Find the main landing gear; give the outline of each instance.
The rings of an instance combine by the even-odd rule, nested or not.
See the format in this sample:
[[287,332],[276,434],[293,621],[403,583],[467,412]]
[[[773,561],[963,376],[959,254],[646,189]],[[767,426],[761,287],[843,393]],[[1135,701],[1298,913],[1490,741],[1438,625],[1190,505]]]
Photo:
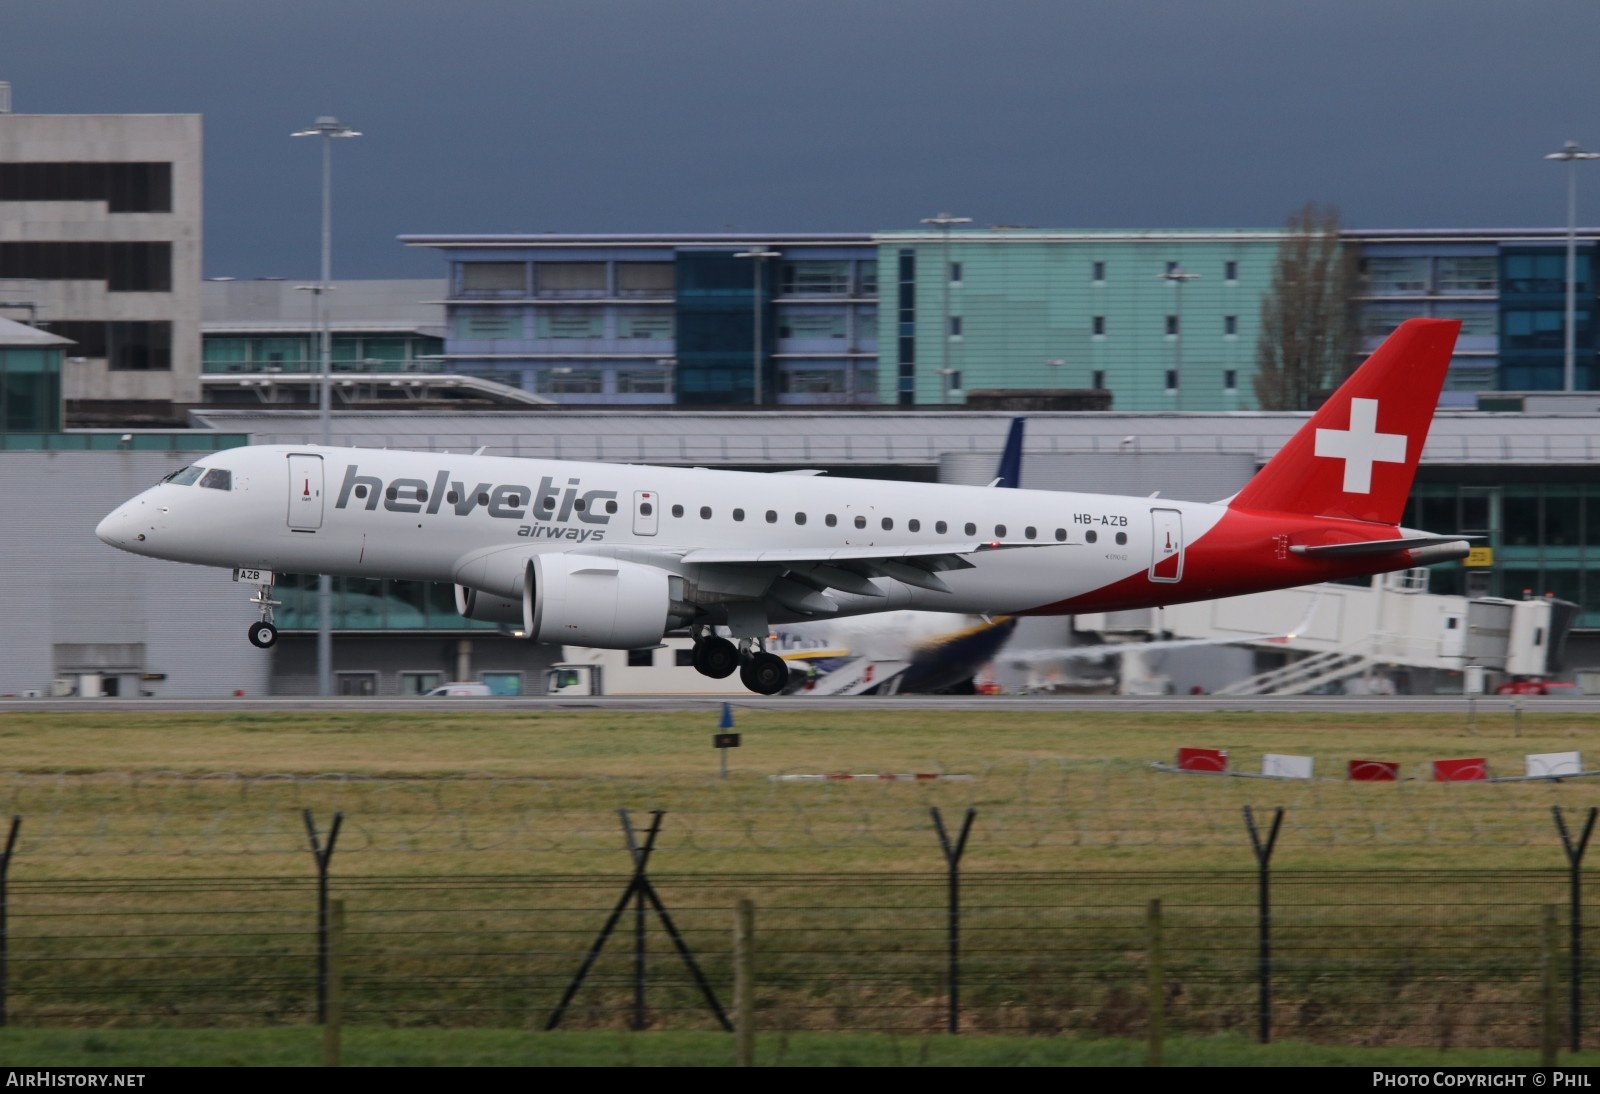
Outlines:
[[274,607],[281,603],[271,597],[273,585],[269,575],[269,580],[256,582],[257,593],[249,602],[258,606],[262,619],[251,625],[247,633],[250,643],[257,648],[266,649],[272,647],[277,640],[278,630],[274,623]]
[[787,663],[777,656],[760,648],[759,639],[741,639],[738,645],[727,639],[706,632],[696,633],[693,651],[693,665],[701,674],[715,678],[726,678],[737,669],[742,683],[750,690],[760,694],[771,695],[782,693],[788,681],[789,671]]

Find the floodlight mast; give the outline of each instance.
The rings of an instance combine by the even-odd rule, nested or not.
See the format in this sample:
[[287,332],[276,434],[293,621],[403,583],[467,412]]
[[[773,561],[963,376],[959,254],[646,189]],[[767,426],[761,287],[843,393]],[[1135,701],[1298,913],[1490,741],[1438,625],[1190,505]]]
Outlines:
[[1575,294],[1576,170],[1578,162],[1600,158],[1600,153],[1586,151],[1573,140],[1568,139],[1559,151],[1545,155],[1546,160],[1564,162],[1568,165],[1568,209],[1566,268],[1566,295],[1563,382],[1563,391],[1576,391],[1575,362]]
[[[325,447],[331,446],[331,328],[326,296],[331,287],[331,236],[332,140],[360,137],[361,133],[345,125],[332,116],[320,116],[310,128],[291,133],[292,137],[323,137],[321,251],[320,279],[314,293],[318,306],[317,324],[320,337],[320,359],[319,410],[320,443]],[[321,574],[318,586],[318,629],[317,636],[318,694],[325,697],[332,695],[331,608],[331,576]]]

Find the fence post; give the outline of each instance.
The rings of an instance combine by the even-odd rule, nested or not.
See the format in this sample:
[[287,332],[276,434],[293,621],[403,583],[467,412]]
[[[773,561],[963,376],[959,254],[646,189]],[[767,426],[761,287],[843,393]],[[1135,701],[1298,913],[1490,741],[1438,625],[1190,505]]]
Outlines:
[[1157,898],[1149,901],[1146,920],[1148,954],[1147,958],[1148,978],[1148,1041],[1147,1066],[1162,1067],[1162,1050],[1164,1034],[1164,962],[1161,900]]
[[1561,806],[1552,806],[1552,813],[1562,840],[1569,866],[1570,939],[1569,946],[1569,995],[1568,1014],[1570,1051],[1580,1051],[1581,1037],[1581,1007],[1582,957],[1581,922],[1581,872],[1582,862],[1600,811],[1596,806],[1590,808],[1581,834],[1575,842],[1568,830]]
[[8,904],[9,900],[7,882],[9,869],[20,828],[22,816],[14,814],[4,848],[0,855],[0,1028],[6,1027],[8,1018]]
[[343,899],[331,901],[328,956],[329,964],[327,1019],[324,1025],[324,1067],[340,1067],[343,1006],[344,941],[345,907]]
[[1276,808],[1270,831],[1264,842],[1257,828],[1251,806],[1245,805],[1242,810],[1258,864],[1258,1019],[1260,1044],[1269,1044],[1271,1035],[1271,987],[1270,983],[1271,961],[1270,925],[1270,861],[1281,826],[1285,810],[1281,807]]
[[754,996],[753,955],[754,905],[749,898],[741,898],[736,904],[733,941],[736,1050],[736,1067],[754,1067]]
[[[635,897],[635,915],[634,996],[631,1029],[642,1032],[647,1026],[646,1000],[647,978],[646,896],[643,887],[638,887]],[[630,855],[637,861],[648,856],[648,852],[641,849],[629,812],[625,809],[619,811]],[[649,841],[652,847],[661,822],[661,812],[653,813]]]
[[329,869],[342,821],[342,812],[336,811],[329,831],[326,846],[322,846],[310,809],[303,809],[303,818],[318,873],[317,916],[317,1024],[325,1024],[327,1020],[328,992],[329,899]]
[[948,1007],[947,1029],[950,1034],[958,1033],[959,1015],[959,957],[960,935],[959,866],[976,814],[975,808],[968,807],[959,835],[953,846],[943,822],[939,807],[932,807],[930,811],[947,861],[948,915]]
[[1556,905],[1546,905],[1543,909],[1541,939],[1541,987],[1540,1066],[1548,1068],[1556,1066],[1559,1040],[1559,1015],[1557,981],[1558,934]]

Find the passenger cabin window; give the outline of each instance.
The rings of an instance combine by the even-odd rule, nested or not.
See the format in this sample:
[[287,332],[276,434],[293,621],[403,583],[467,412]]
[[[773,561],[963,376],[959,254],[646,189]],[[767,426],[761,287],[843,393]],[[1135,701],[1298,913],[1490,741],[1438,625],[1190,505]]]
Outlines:
[[976,527],[975,523],[967,522],[964,527],[964,533],[969,536],[976,535]]
[[881,522],[883,530],[892,530],[894,526],[892,518],[884,517]]
[[995,527],[995,536],[1002,538],[1006,536],[1007,532],[1007,526],[1003,524],[997,524]]
[[684,514],[684,507],[680,504],[674,504],[671,509],[671,515],[676,518],[681,518]]
[[829,527],[835,527],[837,524],[837,519],[836,515],[830,513],[825,516],[825,524]]
[[712,509],[708,506],[702,506],[700,510],[700,518],[708,520],[712,518]]
[[1063,528],[1057,528],[1055,531],[1055,537],[1058,542],[1065,542],[1067,538],[1067,531]]
[[865,529],[867,522],[866,517],[857,515],[854,520],[854,524],[857,529]]
[[1029,526],[1024,529],[1024,537],[1031,540],[1036,538],[1037,534],[1036,528],[1032,526]]
[[916,519],[912,519],[908,521],[908,530],[914,533],[920,531],[921,525],[920,521]]
[[1095,543],[1097,539],[1097,533],[1093,530],[1089,530],[1085,532],[1085,541],[1091,544]]
[[205,472],[199,483],[200,487],[226,491],[231,491],[231,471],[220,468],[211,468]]
[[742,522],[745,518],[745,511],[741,508],[735,508],[732,512],[732,517],[735,522]]
[[162,481],[177,485],[191,485],[208,469],[197,465],[191,465],[169,475]]
[[948,526],[945,521],[940,520],[935,523],[935,533],[942,535],[946,533]]
[[776,511],[768,510],[765,514],[765,519],[767,523],[776,523],[778,518]]
[[796,525],[804,525],[807,521],[807,515],[803,512],[796,512],[794,518]]

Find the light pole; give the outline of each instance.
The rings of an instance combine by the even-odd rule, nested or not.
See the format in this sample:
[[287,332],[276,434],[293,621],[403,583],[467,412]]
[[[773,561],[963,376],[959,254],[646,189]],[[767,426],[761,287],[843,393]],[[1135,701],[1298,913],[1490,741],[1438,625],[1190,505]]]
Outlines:
[[951,371],[948,364],[949,326],[949,288],[951,280],[949,258],[949,234],[952,226],[971,223],[971,218],[953,216],[945,211],[936,216],[922,219],[921,224],[939,227],[942,233],[942,269],[941,274],[942,294],[939,374],[941,378],[940,404],[945,405],[947,401]]
[[[292,137],[321,137],[323,146],[321,246],[321,266],[319,284],[314,294],[318,304],[318,324],[320,331],[320,363],[319,408],[320,442],[323,447],[331,447],[331,329],[326,297],[331,287],[331,164],[332,139],[357,138],[362,135],[331,116],[321,116],[310,128],[292,133]],[[331,576],[321,573],[318,585],[318,631],[317,638],[318,694],[325,697],[332,694],[331,615]]]
[[1575,284],[1576,168],[1578,161],[1600,159],[1600,153],[1585,151],[1573,140],[1568,139],[1560,151],[1545,155],[1546,160],[1566,162],[1568,166],[1568,222],[1566,264],[1566,296],[1563,391],[1576,391],[1575,374]]
[[1174,377],[1175,409],[1181,409],[1182,399],[1182,345],[1183,339],[1182,316],[1182,303],[1183,287],[1186,282],[1198,279],[1201,275],[1187,272],[1174,262],[1159,278],[1173,284],[1176,292],[1175,311]]
[[762,321],[762,294],[763,282],[762,271],[765,259],[781,257],[781,252],[754,246],[749,250],[735,253],[734,258],[751,258],[754,263],[754,287],[753,310],[754,343],[753,356],[753,404],[758,408],[763,402],[762,361],[763,340]]

